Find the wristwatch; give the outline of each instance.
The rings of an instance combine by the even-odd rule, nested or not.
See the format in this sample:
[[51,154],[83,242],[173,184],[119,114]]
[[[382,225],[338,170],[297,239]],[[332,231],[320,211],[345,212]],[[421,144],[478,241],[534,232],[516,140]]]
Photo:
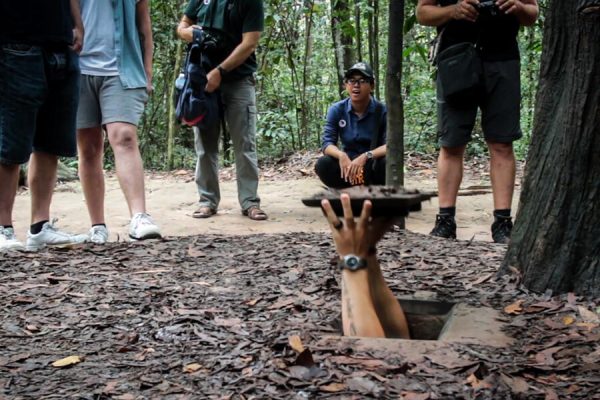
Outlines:
[[350,271],[356,271],[367,267],[367,260],[363,258],[357,256],[353,254],[348,254],[339,260],[338,265],[340,270],[346,269]]
[[219,64],[217,67],[216,67],[219,72],[222,78],[223,77],[227,74],[228,71]]
[[373,158],[373,152],[371,151],[367,151],[365,154],[368,160],[374,159]]

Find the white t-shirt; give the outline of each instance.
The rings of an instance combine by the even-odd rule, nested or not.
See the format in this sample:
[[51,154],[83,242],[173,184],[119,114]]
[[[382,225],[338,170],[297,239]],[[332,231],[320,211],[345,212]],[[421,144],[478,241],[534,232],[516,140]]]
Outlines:
[[115,36],[116,30],[114,10],[112,4],[112,0],[80,0],[81,13],[85,32],[84,43],[82,51],[80,55],[80,63],[81,73],[86,75],[101,76],[114,76],[119,75],[116,52],[116,47]]

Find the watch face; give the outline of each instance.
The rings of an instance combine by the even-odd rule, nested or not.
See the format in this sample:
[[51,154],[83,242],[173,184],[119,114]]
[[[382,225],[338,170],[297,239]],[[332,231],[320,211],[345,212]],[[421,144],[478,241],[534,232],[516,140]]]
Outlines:
[[346,269],[351,271],[355,271],[358,270],[367,266],[366,260],[362,259],[356,255],[350,254],[344,257],[340,264],[341,269]]
[[359,262],[358,258],[354,256],[351,256],[346,258],[346,264],[349,269],[356,269],[359,263]]

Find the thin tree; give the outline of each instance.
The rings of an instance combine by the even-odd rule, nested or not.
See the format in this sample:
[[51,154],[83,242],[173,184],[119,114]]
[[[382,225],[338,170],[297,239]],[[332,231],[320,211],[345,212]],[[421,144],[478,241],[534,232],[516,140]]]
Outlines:
[[600,296],[600,8],[596,0],[553,0],[548,8],[545,24],[539,88],[536,103],[534,127],[519,208],[508,251],[500,272],[505,273],[515,269],[521,272],[523,285],[534,292],[551,291],[555,294],[572,291],[581,295]]
[[386,184],[390,186],[402,186],[404,182],[403,166],[404,140],[404,124],[403,101],[401,92],[402,74],[403,34],[404,8],[404,0],[391,0],[389,3],[389,27],[386,84],[387,126]]
[[350,9],[349,0],[331,0],[331,7],[332,11],[331,22],[332,35],[334,47],[336,73],[337,73],[340,98],[343,98],[344,85],[343,80],[344,71],[350,67],[355,61],[355,53],[352,45],[353,39],[351,32],[352,14]]

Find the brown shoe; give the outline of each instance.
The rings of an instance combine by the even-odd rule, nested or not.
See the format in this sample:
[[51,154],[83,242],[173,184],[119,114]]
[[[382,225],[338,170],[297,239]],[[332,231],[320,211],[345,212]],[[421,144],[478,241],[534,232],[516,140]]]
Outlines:
[[193,212],[192,217],[195,218],[208,218],[216,214],[217,210],[207,206],[200,206],[198,209]]
[[259,221],[266,220],[268,219],[268,215],[256,205],[252,206],[251,206],[247,209],[242,211],[243,215],[248,217],[253,220]]

